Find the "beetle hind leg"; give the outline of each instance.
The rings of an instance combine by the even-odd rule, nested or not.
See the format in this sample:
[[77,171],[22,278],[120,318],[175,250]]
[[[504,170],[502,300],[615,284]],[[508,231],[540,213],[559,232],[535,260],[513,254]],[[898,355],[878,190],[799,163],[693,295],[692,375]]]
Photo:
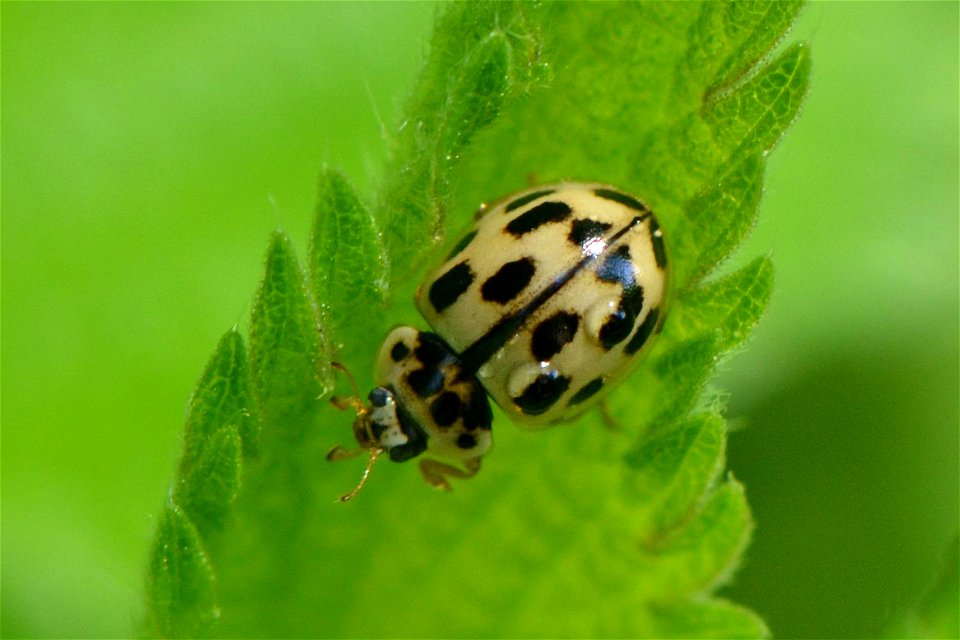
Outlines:
[[425,482],[432,487],[446,491],[453,490],[448,478],[455,478],[466,479],[475,476],[481,468],[481,458],[477,457],[464,461],[464,470],[450,464],[430,459],[420,460],[420,470]]

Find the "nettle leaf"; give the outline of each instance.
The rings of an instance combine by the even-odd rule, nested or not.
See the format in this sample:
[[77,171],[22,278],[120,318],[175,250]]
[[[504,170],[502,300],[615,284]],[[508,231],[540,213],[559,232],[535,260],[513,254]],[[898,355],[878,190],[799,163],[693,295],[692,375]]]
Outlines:
[[760,257],[736,272],[693,289],[684,297],[684,303],[672,318],[677,332],[695,335],[708,331],[716,331],[718,337],[717,348],[726,351],[742,342],[761,315],[772,291],[773,281],[773,268],[771,260],[766,257]]
[[657,601],[681,600],[693,593],[708,592],[724,581],[735,566],[752,533],[752,523],[742,485],[731,480],[721,484],[707,499],[693,517],[681,527],[666,536],[658,536],[644,540],[641,549],[656,566],[656,571],[674,577],[670,583],[661,585],[653,599]]
[[161,515],[148,572],[148,613],[147,630],[151,635],[170,637],[191,637],[210,634],[216,627],[219,615],[214,587],[215,577],[204,539],[214,535],[223,528],[239,489],[242,455],[252,456],[257,450],[259,422],[253,400],[244,340],[236,330],[231,330],[222,337],[188,404],[184,440],[184,453],[168,502]]
[[631,503],[643,508],[643,514],[650,518],[641,524],[648,542],[682,525],[697,511],[707,490],[715,481],[721,471],[725,445],[725,430],[722,418],[714,413],[688,417],[665,434],[644,440],[624,457],[634,472],[626,476],[623,488],[626,497]]
[[223,336],[188,405],[184,437],[184,451],[172,499],[189,516],[200,531],[206,533],[217,530],[223,524],[240,484],[241,454],[253,455],[258,447],[259,424],[253,400],[244,340],[235,329]]
[[695,281],[707,275],[735,249],[754,225],[762,190],[763,174],[763,159],[758,155],[746,155],[740,162],[736,163],[713,184],[690,199],[684,211],[687,224],[677,240],[677,252],[691,256],[691,279]]
[[453,176],[465,148],[482,128],[490,124],[515,97],[523,94],[545,79],[547,68],[540,59],[542,7],[533,3],[503,2],[453,3],[438,17],[427,62],[414,89],[396,136],[394,159],[388,170],[378,203],[378,216],[383,223],[394,273],[393,282],[410,277],[410,267],[426,255],[430,245],[443,239]]
[[[283,430],[296,439],[299,423],[314,410],[315,401],[330,385],[331,371],[325,356],[326,350],[316,308],[306,289],[306,280],[288,239],[282,232],[276,232],[267,253],[264,279],[253,309],[250,332],[252,374],[264,421],[287,426]],[[264,430],[264,436],[273,437],[274,433]]]
[[377,224],[371,213],[344,176],[328,167],[321,175],[318,201],[310,245],[309,259],[311,283],[325,321],[325,326],[338,357],[351,357],[353,345],[343,343],[342,336],[346,328],[352,328],[354,334],[375,333],[381,328],[376,312],[383,308],[386,297],[389,269]]
[[[712,276],[750,231],[757,218],[767,154],[795,118],[807,88],[810,52],[801,44],[774,51],[801,9],[798,2],[626,3],[451,3],[440,8],[427,59],[392,137],[392,158],[376,193],[362,198],[336,170],[324,170],[305,275],[286,236],[274,234],[251,321],[249,366],[238,333],[224,339],[191,401],[183,459],[169,506],[159,536],[150,572],[150,632],[160,635],[416,637],[504,636],[759,637],[769,633],[758,614],[714,595],[737,568],[754,528],[743,487],[725,472],[726,427],[717,394],[705,391],[718,361],[746,340],[772,293],[773,263],[764,256]],[[456,228],[468,224],[477,205],[536,181],[579,180],[604,181],[636,194],[656,210],[667,240],[672,278],[667,320],[650,356],[607,400],[605,421],[597,411],[572,424],[527,435],[496,416],[496,447],[476,479],[457,483],[453,495],[435,493],[422,483],[414,466],[380,463],[363,493],[345,506],[334,501],[357,481],[363,463],[324,463],[324,450],[351,439],[351,416],[337,413],[322,399],[333,383],[329,360],[335,356],[367,380],[385,327],[414,316],[410,297],[419,280],[417,269]],[[172,571],[171,549],[182,549],[197,570]]]
[[168,503],[161,514],[158,527],[157,538],[149,567],[147,632],[153,635],[164,637],[195,637],[209,634],[214,628],[219,614],[216,603],[214,573],[197,530],[183,512],[174,503]]

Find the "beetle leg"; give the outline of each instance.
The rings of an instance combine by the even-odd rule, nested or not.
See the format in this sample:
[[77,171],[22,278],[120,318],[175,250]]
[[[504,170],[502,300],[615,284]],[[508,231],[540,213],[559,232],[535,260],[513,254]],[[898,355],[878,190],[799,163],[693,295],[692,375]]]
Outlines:
[[432,487],[446,491],[453,490],[447,478],[451,477],[464,479],[472,477],[477,474],[481,466],[481,457],[465,460],[464,464],[465,470],[450,464],[430,459],[425,459],[420,462],[420,470],[425,481]]

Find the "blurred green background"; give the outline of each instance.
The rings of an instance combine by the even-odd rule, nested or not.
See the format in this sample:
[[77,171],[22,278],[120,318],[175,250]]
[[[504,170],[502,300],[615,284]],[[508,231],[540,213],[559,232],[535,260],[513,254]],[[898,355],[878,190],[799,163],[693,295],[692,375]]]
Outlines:
[[[2,636],[124,636],[138,622],[147,547],[178,456],[184,403],[222,331],[247,319],[268,233],[279,224],[304,250],[320,165],[337,164],[364,190],[373,185],[385,154],[380,126],[392,124],[426,47],[434,6],[427,4],[68,4],[2,3]],[[879,634],[928,587],[958,522],[958,384],[958,220],[958,77],[960,4],[944,3],[817,3],[808,7],[793,36],[813,43],[814,69],[811,93],[800,120],[771,157],[760,225],[741,256],[773,252],[778,280],[770,310],[749,346],[724,365],[720,384],[730,395],[729,467],[746,484],[758,527],[744,566],[724,593],[760,611],[780,637],[867,637]]]

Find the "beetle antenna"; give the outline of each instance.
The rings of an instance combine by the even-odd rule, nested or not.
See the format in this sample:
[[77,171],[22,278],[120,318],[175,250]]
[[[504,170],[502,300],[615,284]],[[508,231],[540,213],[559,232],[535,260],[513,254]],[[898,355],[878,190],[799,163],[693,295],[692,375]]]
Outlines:
[[380,447],[369,449],[369,455],[368,460],[359,482],[352,490],[338,498],[338,502],[342,503],[351,500],[365,485],[371,472],[372,468],[384,450]]
[[331,361],[331,366],[345,374],[348,379],[352,389],[353,395],[359,397],[359,393],[357,385],[355,379],[349,369],[343,364],[337,361]]
[[345,410],[351,408],[355,411],[358,416],[366,414],[368,410],[361,398],[355,379],[347,367],[343,364],[333,360],[330,364],[334,368],[345,374],[350,384],[352,391],[352,396],[348,397],[333,396],[330,400],[333,405],[339,410]]

